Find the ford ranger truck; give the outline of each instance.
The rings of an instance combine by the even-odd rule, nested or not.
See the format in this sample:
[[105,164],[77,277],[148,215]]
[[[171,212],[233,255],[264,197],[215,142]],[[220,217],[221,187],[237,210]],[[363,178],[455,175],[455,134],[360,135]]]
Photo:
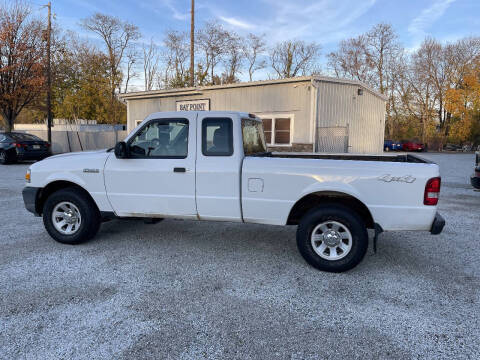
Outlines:
[[441,233],[445,222],[437,212],[440,187],[439,166],[419,157],[404,154],[372,155],[305,153],[272,153],[267,151],[261,119],[250,113],[206,111],[202,112],[167,112],[151,114],[113,149],[57,155],[31,165],[26,174],[27,184],[22,193],[26,209],[42,217],[46,231],[57,241],[67,244],[77,244],[95,237],[103,220],[115,218],[133,218],[157,219],[170,218],[297,226],[296,241],[301,254],[309,264],[320,270],[338,272],[349,270],[362,260],[368,248],[368,229],[375,229],[375,238],[381,231],[428,231],[433,234]]

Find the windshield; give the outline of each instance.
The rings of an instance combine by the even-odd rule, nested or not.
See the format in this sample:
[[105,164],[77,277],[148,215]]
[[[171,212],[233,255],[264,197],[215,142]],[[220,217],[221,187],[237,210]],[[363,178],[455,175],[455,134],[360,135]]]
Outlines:
[[245,156],[261,153],[265,153],[267,151],[264,133],[263,129],[263,125],[261,121],[249,119],[242,119],[242,126],[243,142],[244,152]]

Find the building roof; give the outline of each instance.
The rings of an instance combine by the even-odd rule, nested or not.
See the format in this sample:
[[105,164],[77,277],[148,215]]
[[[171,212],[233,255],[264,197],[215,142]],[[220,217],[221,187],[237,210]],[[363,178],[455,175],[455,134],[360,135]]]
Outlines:
[[386,96],[374,90],[361,81],[316,75],[314,76],[307,76],[281,79],[256,81],[252,82],[244,82],[229,84],[192,87],[169,89],[145,91],[132,92],[121,94],[119,95],[122,100],[130,100],[152,98],[190,95],[201,95],[202,91],[206,91],[222,89],[248,87],[300,82],[327,82],[359,86],[385,101],[387,100]]

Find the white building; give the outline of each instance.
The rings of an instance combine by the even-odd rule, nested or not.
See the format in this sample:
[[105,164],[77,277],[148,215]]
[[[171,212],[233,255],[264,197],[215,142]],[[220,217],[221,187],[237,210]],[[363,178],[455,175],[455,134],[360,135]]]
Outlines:
[[367,153],[381,153],[383,149],[385,121],[386,98],[360,82],[356,81],[318,76],[285,79],[199,87],[127,93],[120,96],[127,104],[127,128],[129,132],[149,114],[160,111],[199,110],[229,110],[253,113],[263,119],[265,131],[270,149],[277,151],[305,151]]

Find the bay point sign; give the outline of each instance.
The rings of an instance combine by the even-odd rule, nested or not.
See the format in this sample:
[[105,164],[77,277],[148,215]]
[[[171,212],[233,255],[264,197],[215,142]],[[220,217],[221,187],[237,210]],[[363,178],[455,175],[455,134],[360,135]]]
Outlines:
[[199,99],[197,100],[177,101],[176,104],[176,111],[209,111],[210,109],[210,99]]

